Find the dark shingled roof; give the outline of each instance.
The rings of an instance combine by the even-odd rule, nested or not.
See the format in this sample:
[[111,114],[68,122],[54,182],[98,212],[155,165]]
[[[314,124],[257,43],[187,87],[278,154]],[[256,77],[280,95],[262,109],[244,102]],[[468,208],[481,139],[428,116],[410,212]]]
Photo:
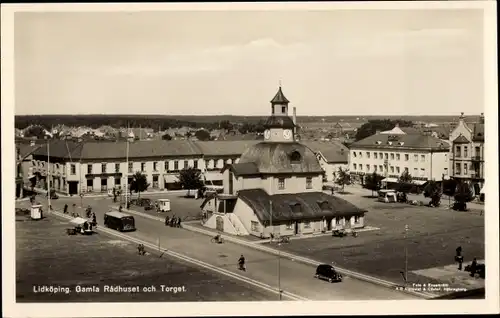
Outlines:
[[284,95],[280,86],[279,89],[275,96],[274,97],[271,101],[271,103],[276,104],[289,103],[289,101]]
[[80,158],[83,143],[78,143],[73,141],[57,140],[51,140],[49,143],[49,150],[46,145],[40,144],[40,148],[33,152],[33,156],[47,156],[49,151],[51,158],[58,158],[75,160]]
[[[239,163],[254,163],[260,173],[322,173],[322,169],[313,151],[307,147],[297,142],[260,142],[244,152],[240,158]],[[297,153],[301,156],[297,163],[293,162],[291,157],[292,153]]]
[[263,126],[266,128],[277,128],[292,129],[296,126],[293,122],[292,118],[291,118],[287,116],[269,116]]
[[201,153],[206,157],[215,156],[240,156],[245,150],[261,141],[257,140],[236,140],[232,141],[195,141],[194,144],[199,148]]
[[467,144],[471,142],[463,135],[461,133],[457,138],[456,137],[454,141],[453,139],[453,143],[456,143]]
[[252,175],[259,175],[260,173],[258,168],[255,163],[251,162],[246,162],[248,163],[239,163],[228,165],[227,165],[222,169],[221,173],[225,171],[226,169],[230,169],[233,173],[235,176]]
[[[272,222],[280,223],[297,220],[319,220],[323,218],[333,218],[337,216],[344,216],[363,215],[367,211],[357,207],[344,199],[328,195],[322,192],[311,192],[287,194],[282,194],[269,196],[267,192],[262,189],[248,189],[238,191],[238,197],[250,206],[256,214],[258,219],[262,223],[270,221],[270,201],[272,201]],[[300,204],[300,208],[295,210],[291,207],[296,204]]]
[[[389,134],[382,134],[378,133],[351,144],[349,148],[359,148],[382,149],[416,149],[420,150],[423,149],[437,151],[437,150],[448,151],[449,149],[449,145],[438,138],[429,135],[417,134],[409,134],[393,136]],[[392,146],[387,142],[392,141]]]
[[478,123],[473,125],[473,141],[483,141],[484,143],[484,123]]
[[[201,156],[202,152],[192,141],[186,140],[148,140],[144,141],[135,141],[129,143],[129,158],[169,157],[176,156]],[[127,153],[127,142],[89,142],[84,144],[81,155],[86,159],[110,159],[125,158]]]

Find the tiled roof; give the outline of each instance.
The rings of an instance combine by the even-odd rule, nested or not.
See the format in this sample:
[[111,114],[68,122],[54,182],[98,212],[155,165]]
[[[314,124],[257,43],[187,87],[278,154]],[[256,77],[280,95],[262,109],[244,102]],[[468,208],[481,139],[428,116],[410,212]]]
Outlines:
[[453,143],[462,143],[467,144],[471,142],[463,135],[461,133],[457,138],[456,137],[454,141],[453,139]]
[[259,175],[260,173],[258,168],[255,163],[247,162],[249,163],[238,163],[226,166],[221,172],[222,172],[227,168],[228,168],[233,172],[235,176],[255,175]]
[[316,153],[320,153],[325,158],[328,163],[347,163],[348,159],[349,149],[341,143],[337,141],[321,142],[323,141],[302,141],[300,142],[309,148]]
[[289,103],[289,101],[284,95],[280,86],[279,89],[275,96],[274,97],[271,101],[271,103]]
[[40,156],[44,157],[50,154],[50,157],[59,158],[71,159],[72,160],[79,159],[81,155],[81,151],[83,144],[71,141],[59,140],[51,140],[49,143],[49,149],[43,145],[39,148],[32,154],[35,156]]
[[[192,141],[186,140],[147,140],[145,141],[135,141],[129,143],[129,158],[169,157],[176,156],[201,156],[201,152],[197,146]],[[127,142],[89,142],[84,144],[81,155],[85,159],[108,159],[125,158],[127,153]]]
[[[328,195],[322,192],[311,192],[287,194],[282,194],[269,196],[267,192],[262,189],[247,189],[238,191],[238,197],[246,203],[253,209],[261,223],[270,222],[270,201],[272,201],[272,221],[279,223],[297,220],[319,220],[323,218],[333,218],[337,216],[347,216],[360,215],[364,214],[366,210],[361,209],[347,201],[337,197]],[[291,209],[294,204],[300,204],[300,209]]]
[[404,133],[409,134],[421,134],[422,132],[418,129],[411,127],[400,127],[400,128]]
[[475,124],[474,124],[472,132],[473,132],[473,140],[476,141],[483,141],[484,143],[484,123],[477,123]]
[[199,150],[199,152],[208,157],[213,156],[239,156],[245,152],[249,148],[261,141],[255,140],[235,140],[233,141],[197,141],[193,142]]
[[[247,150],[241,155],[239,163],[255,163],[260,173],[320,173],[323,171],[313,151],[302,144],[295,142],[285,142],[281,143],[275,142],[260,142]],[[296,163],[292,161],[292,154],[297,153],[299,158]]]
[[291,118],[287,116],[269,116],[263,125],[266,128],[279,128],[292,129],[296,126],[293,122],[292,118]]
[[394,136],[387,134],[375,134],[351,144],[349,148],[364,148],[387,149],[412,149],[441,150],[446,151],[449,149],[449,145],[438,138],[429,135],[417,134],[407,134]]

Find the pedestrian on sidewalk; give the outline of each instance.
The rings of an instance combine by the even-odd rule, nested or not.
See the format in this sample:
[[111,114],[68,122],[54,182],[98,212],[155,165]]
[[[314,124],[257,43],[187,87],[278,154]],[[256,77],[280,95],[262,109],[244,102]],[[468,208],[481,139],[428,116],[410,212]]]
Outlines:
[[177,227],[180,228],[181,226],[181,220],[180,216],[177,220]]
[[63,213],[66,214],[68,213],[68,206],[69,205],[65,204],[63,209]]
[[165,226],[168,226],[169,224],[169,219],[168,214],[165,218]]

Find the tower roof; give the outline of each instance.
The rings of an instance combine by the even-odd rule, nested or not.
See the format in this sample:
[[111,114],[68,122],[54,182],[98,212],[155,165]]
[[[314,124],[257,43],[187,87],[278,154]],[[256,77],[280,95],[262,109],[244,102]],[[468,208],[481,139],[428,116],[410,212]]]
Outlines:
[[274,97],[271,101],[272,104],[284,104],[282,103],[288,104],[289,102],[289,101],[284,95],[282,91],[281,86],[280,86],[278,91]]

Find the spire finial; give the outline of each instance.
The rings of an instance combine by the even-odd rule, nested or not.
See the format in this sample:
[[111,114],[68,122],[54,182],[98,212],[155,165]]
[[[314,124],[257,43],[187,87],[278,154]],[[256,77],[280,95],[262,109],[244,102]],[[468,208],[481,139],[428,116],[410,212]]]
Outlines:
[[280,78],[279,82],[279,86],[281,89],[282,86],[282,82]]

